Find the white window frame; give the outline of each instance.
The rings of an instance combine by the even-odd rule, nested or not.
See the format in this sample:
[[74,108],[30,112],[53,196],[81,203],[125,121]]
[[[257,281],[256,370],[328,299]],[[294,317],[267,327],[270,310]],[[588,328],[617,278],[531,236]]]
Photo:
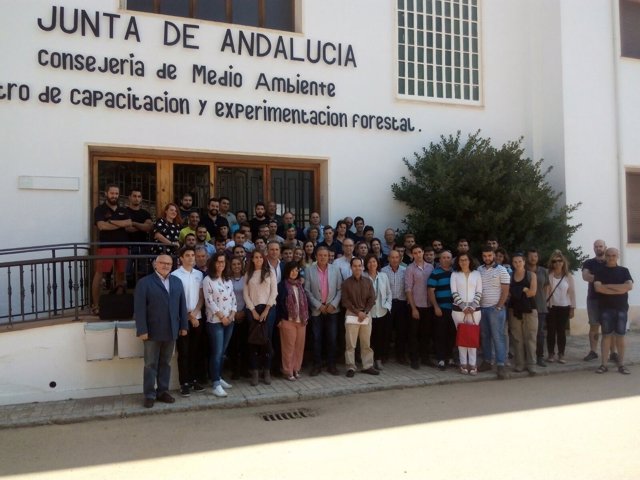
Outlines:
[[[483,106],[482,43],[482,0],[414,0],[396,0],[394,25],[396,34],[395,65],[395,90],[397,98],[405,100],[415,100],[436,103],[476,106]],[[460,89],[461,97],[464,97],[464,87],[469,86],[471,98],[475,86],[478,90],[478,99],[455,98],[457,85]],[[476,30],[477,53],[472,51],[473,36],[472,31],[474,25]],[[469,8],[467,21],[461,20],[464,7]],[[471,9],[474,4],[477,12],[475,21],[471,20]],[[445,23],[447,19],[451,21],[450,33],[445,32]],[[450,16],[444,16],[447,3],[450,8]],[[409,24],[409,12],[413,15],[413,28]],[[440,32],[436,32],[436,22],[442,22]],[[442,8],[438,16],[435,4],[441,4]],[[438,96],[439,82],[442,86],[443,96]],[[433,92],[429,92],[429,79],[431,75]],[[404,26],[400,27],[400,17],[404,15]],[[446,65],[448,51],[450,54],[450,66]],[[431,4],[431,14],[426,14],[428,4]],[[458,19],[455,18],[456,6],[459,10]],[[401,83],[404,83],[405,91],[401,93]],[[400,41],[404,29],[404,44]],[[422,2],[423,12],[417,11]],[[422,30],[418,26],[422,16]],[[413,82],[413,93],[408,93]],[[477,83],[473,77],[474,71],[477,76]],[[457,21],[458,33],[454,33]],[[413,11],[407,10],[412,3]],[[464,48],[467,40],[469,49]],[[409,59],[413,52],[413,62]],[[404,71],[400,63],[404,61]],[[449,89],[452,96],[447,97]],[[421,87],[420,73],[423,78]],[[450,40],[450,48],[446,47]],[[464,82],[467,77],[470,82]]]

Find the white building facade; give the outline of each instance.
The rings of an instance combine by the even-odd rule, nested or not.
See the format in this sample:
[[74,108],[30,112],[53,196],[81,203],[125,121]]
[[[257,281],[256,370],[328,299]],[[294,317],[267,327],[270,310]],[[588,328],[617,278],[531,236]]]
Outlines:
[[[523,136],[527,155],[555,166],[549,180],[567,204],[583,202],[572,221],[583,225],[572,240],[590,254],[596,237],[620,248],[622,261],[634,274],[640,259],[640,140],[639,131],[640,84],[640,2],[625,0],[573,0],[300,0],[241,2],[235,1],[31,0],[19,3],[0,0],[5,13],[0,19],[0,143],[3,173],[0,190],[9,207],[5,219],[11,227],[2,248],[93,240],[92,214],[106,183],[142,187],[148,207],[155,211],[190,190],[200,202],[212,195],[229,195],[234,206],[251,210],[255,199],[272,199],[304,220],[315,209],[325,223],[360,214],[380,233],[388,226],[400,228],[405,208],[393,199],[390,185],[407,172],[402,160],[443,135],[480,131],[497,145]],[[11,360],[0,372],[0,403],[8,403],[140,391],[141,367],[136,359],[86,364],[81,324],[63,324],[1,334],[0,348]],[[631,292],[631,304],[640,306],[640,292]],[[585,285],[580,280],[580,305],[584,307]],[[44,367],[34,360],[37,350]]]

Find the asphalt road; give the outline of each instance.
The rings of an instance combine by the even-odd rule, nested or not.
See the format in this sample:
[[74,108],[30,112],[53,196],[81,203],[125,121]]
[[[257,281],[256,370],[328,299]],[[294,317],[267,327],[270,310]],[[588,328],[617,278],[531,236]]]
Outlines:
[[[635,372],[629,376],[581,372],[552,376],[427,387],[338,397],[302,403],[255,408],[215,410],[0,431],[0,475],[12,478],[100,479],[104,478],[279,479],[410,479],[538,479],[551,480],[640,479],[640,455],[636,452],[640,433],[640,383]],[[290,411],[305,408],[313,417],[266,422],[260,413]]]

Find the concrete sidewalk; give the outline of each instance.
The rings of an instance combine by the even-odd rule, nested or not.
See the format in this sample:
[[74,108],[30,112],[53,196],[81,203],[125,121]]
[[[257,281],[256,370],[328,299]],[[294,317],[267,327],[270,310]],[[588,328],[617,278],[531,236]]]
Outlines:
[[[423,366],[417,371],[390,361],[378,377],[359,373],[350,379],[345,377],[343,367],[340,376],[331,376],[325,372],[315,377],[310,377],[307,370],[303,371],[303,375],[298,381],[292,382],[275,377],[271,385],[250,386],[246,378],[233,382],[233,388],[228,390],[229,397],[221,399],[213,396],[209,387],[204,393],[194,393],[188,398],[180,397],[176,392],[172,392],[177,401],[173,404],[157,403],[150,410],[142,407],[142,394],[136,394],[61,401],[0,406],[0,428],[72,423],[101,419],[109,419],[174,412],[179,412],[217,408],[233,408],[309,400],[333,396],[384,390],[456,383],[496,380],[495,372],[480,373],[475,377],[460,374],[457,369],[438,370],[432,367]],[[540,375],[545,375],[595,369],[600,365],[600,359],[585,363],[582,359],[588,351],[588,337],[582,336],[568,336],[566,352],[567,365],[554,363],[538,370]],[[640,331],[626,334],[626,365],[640,364]],[[524,377],[527,373],[515,373],[508,369],[511,378]],[[619,375],[614,365],[610,364],[608,375]],[[639,373],[631,368],[630,382]]]

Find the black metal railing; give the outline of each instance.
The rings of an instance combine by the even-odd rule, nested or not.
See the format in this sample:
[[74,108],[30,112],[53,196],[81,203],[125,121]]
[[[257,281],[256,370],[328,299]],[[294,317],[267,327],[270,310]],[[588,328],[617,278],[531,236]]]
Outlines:
[[[137,251],[142,253],[123,255],[98,256],[90,254],[98,244],[94,243],[72,243],[18,248],[0,250],[0,291],[0,325],[10,327],[17,323],[24,323],[47,319],[72,317],[77,321],[82,313],[90,304],[92,280],[93,280],[95,259],[127,259],[127,279],[130,286],[134,286],[140,276],[145,275],[150,270],[149,261],[155,256],[147,254],[154,243],[129,243],[130,251]],[[108,274],[101,285],[101,290],[109,289]],[[111,246],[102,242],[101,246]]]

